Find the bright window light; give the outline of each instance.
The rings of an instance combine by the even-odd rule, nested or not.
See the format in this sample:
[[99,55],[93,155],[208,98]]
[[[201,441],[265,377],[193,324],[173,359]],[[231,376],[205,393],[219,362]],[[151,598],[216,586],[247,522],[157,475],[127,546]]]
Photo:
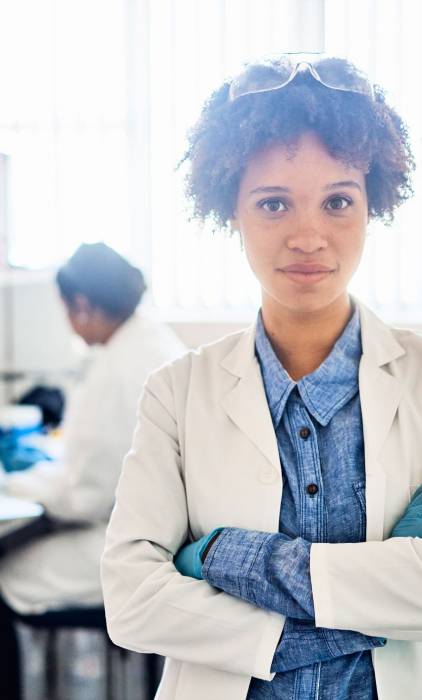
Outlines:
[[[82,241],[104,240],[142,266],[149,278],[153,305],[163,316],[195,318],[239,317],[253,313],[259,303],[258,287],[250,271],[237,238],[216,234],[189,221],[183,193],[183,171],[174,170],[186,147],[186,131],[196,121],[203,101],[224,77],[237,73],[244,62],[293,47],[305,51],[297,0],[211,0],[37,0],[4,0],[0,4],[0,151],[10,155],[10,219],[8,263],[32,269],[56,266]],[[397,0],[325,0],[325,45],[327,52],[348,57],[386,88],[388,98],[408,123],[417,163],[422,157],[422,93],[418,88],[422,63],[422,43],[418,35],[422,22],[422,3]],[[422,237],[419,230],[422,213],[421,174],[415,173],[415,198],[403,207],[391,228],[378,224],[371,227],[362,264],[353,281],[352,290],[391,321],[418,321],[422,307]]]

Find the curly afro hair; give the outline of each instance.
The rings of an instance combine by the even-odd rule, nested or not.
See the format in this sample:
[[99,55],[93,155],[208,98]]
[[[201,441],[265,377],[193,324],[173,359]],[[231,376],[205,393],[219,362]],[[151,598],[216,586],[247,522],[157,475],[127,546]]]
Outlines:
[[[331,89],[314,79],[309,71],[299,71],[295,78],[282,89],[245,94],[230,100],[230,82],[226,82],[214,92],[204,106],[198,121],[188,135],[188,148],[182,160],[190,165],[186,181],[186,192],[193,205],[193,217],[203,221],[209,219],[218,227],[225,227],[234,213],[240,181],[247,164],[252,156],[271,144],[284,144],[292,148],[303,133],[313,131],[333,157],[365,172],[369,217],[391,222],[396,208],[413,194],[410,176],[414,166],[407,129],[399,115],[386,103],[383,91],[377,86],[371,87],[366,78],[348,60],[336,58],[327,58],[319,63],[337,84],[366,86],[365,93]],[[249,85],[259,86],[266,73],[273,72],[278,64],[290,70],[294,67],[284,58],[277,62],[262,64],[252,64],[247,68]]]

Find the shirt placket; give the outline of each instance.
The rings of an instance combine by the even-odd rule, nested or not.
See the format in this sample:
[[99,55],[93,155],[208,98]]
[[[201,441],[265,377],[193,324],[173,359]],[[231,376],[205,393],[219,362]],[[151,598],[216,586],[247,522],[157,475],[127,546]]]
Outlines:
[[[298,495],[300,522],[299,526],[300,536],[311,542],[320,542],[324,540],[324,517],[323,488],[320,459],[316,429],[306,408],[300,399],[293,396],[287,408],[291,439],[293,443],[294,452],[297,457]],[[309,667],[305,667],[297,671],[295,686],[295,700],[319,700],[319,681],[321,669],[321,663]]]
[[316,429],[306,408],[300,400],[293,400],[289,409],[289,419],[291,430],[291,435],[294,442],[294,451],[297,457],[299,500],[300,506],[300,536],[311,542],[324,542],[324,517],[323,486],[320,459]]

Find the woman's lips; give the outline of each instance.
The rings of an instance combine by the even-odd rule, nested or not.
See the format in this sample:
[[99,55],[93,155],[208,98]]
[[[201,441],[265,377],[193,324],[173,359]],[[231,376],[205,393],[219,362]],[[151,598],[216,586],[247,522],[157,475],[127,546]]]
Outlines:
[[320,264],[312,263],[297,263],[280,268],[279,271],[283,273],[287,277],[293,281],[303,284],[313,284],[324,279],[334,272],[334,269]]

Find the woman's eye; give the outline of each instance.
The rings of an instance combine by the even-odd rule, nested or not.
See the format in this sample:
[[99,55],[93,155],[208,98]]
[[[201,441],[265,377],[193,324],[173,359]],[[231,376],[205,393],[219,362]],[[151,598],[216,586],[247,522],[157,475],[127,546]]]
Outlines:
[[268,199],[260,203],[260,207],[266,211],[270,213],[279,213],[286,210],[284,203],[279,199]]
[[341,196],[337,196],[330,199],[327,204],[327,208],[332,210],[337,211],[343,210],[350,206],[351,202],[348,198]]

